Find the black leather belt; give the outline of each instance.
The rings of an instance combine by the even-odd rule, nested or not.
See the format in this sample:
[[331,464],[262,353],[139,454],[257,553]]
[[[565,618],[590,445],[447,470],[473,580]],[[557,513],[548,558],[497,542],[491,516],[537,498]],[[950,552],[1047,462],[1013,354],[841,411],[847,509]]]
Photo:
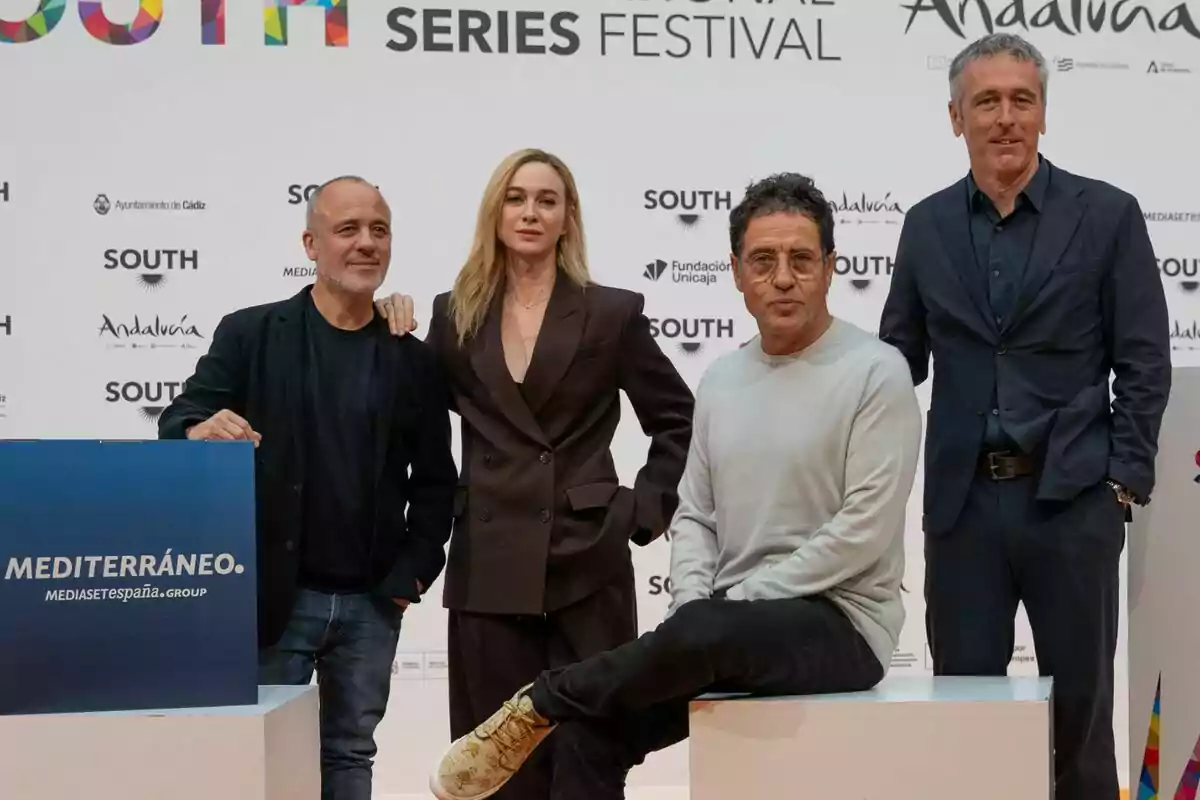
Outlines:
[[1036,470],[1037,464],[1033,457],[1023,454],[1005,451],[983,453],[978,463],[979,470],[982,475],[992,480],[1008,480],[1033,474]]

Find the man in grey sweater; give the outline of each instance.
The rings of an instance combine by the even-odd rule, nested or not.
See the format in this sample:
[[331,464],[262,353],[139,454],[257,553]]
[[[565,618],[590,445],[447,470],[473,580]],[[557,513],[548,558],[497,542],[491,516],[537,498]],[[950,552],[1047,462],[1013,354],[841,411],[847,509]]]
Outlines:
[[835,267],[833,210],[809,178],[784,173],[753,184],[729,217],[735,282],[760,335],[714,363],[700,381],[696,397],[694,432],[676,513],[670,525],[672,603],[665,622],[633,642],[570,666],[545,672],[471,733],[454,742],[430,778],[431,790],[442,800],[480,800],[496,792],[547,735],[561,736],[554,800],[623,798],[626,773],[649,753],[687,738],[689,700],[704,693],[805,694],[867,690],[885,676],[905,617],[900,590],[903,575],[906,508],[917,465],[922,419],[907,363],[896,349],[828,312],[827,295]]

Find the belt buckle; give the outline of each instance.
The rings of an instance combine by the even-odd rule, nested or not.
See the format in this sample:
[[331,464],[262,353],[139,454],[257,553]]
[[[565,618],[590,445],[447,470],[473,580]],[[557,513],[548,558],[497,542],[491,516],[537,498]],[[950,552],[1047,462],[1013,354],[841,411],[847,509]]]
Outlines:
[[1013,480],[1016,476],[1014,471],[1009,471],[1008,474],[1002,474],[998,471],[1000,467],[1000,459],[1008,457],[1012,454],[1007,451],[1001,451],[987,453],[988,471],[990,478],[995,481]]

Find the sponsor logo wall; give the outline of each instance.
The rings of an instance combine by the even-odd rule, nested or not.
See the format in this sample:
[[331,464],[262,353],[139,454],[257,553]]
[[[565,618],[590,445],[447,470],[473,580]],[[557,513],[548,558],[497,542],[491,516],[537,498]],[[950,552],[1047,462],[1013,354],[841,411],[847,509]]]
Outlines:
[[[541,146],[562,155],[579,179],[594,278],[643,293],[652,333],[693,387],[711,361],[753,337],[755,328],[735,288],[729,258],[728,215],[749,181],[783,169],[811,173],[835,207],[838,257],[831,302],[836,314],[874,332],[889,287],[900,226],[915,203],[965,174],[967,153],[946,119],[948,61],[968,41],[991,30],[1029,36],[1050,60],[1050,115],[1042,152],[1067,169],[1114,183],[1137,195],[1154,242],[1172,316],[1173,356],[1179,364],[1200,364],[1200,168],[1191,158],[1200,110],[1179,100],[1200,93],[1200,2],[1129,2],[886,0],[869,16],[848,0],[728,0],[643,0],[447,2],[424,6],[327,0],[190,3],[0,0],[0,72],[32,76],[7,87],[14,115],[0,159],[0,215],[6,255],[0,267],[0,437],[153,438],[154,422],[206,349],[223,314],[290,296],[314,278],[301,246],[305,201],[319,183],[338,174],[357,173],[375,182],[392,204],[397,241],[385,290],[414,294],[424,335],[433,295],[448,289],[468,248],[481,192],[495,163],[520,146]],[[390,714],[380,728],[377,776],[383,794],[423,793],[427,766],[446,737],[444,617],[438,587],[405,617]],[[667,607],[668,541],[635,550],[643,629],[656,625]],[[918,674],[929,670],[920,591],[913,589],[893,670]],[[686,780],[686,749],[674,748],[633,771],[631,785],[672,785]],[[620,429],[613,456],[627,484],[642,464],[648,444],[631,412]],[[919,481],[910,501],[907,587],[923,585]],[[1036,674],[1033,640],[1022,621],[1011,672]],[[86,130],[89,147],[45,149],[43,139],[55,130]],[[1123,683],[1118,686],[1117,750],[1128,773]]]

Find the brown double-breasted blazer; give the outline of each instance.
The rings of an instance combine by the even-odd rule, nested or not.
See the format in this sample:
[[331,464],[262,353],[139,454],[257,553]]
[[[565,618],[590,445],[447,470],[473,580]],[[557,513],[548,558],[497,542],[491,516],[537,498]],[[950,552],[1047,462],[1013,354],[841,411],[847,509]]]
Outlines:
[[[500,339],[502,288],[498,290],[478,333],[460,346],[449,312],[449,293],[436,296],[427,339],[444,364],[454,407],[461,420],[460,478],[454,505],[454,523],[444,581],[444,603],[448,609],[488,613],[541,614],[572,604],[631,568],[630,540],[643,546],[662,534],[674,513],[692,431],[694,395],[653,338],[639,293],[595,284],[580,287],[561,273],[556,280],[524,381],[518,385],[508,371]],[[620,392],[624,392],[650,442],[648,456],[631,487],[621,486],[610,448],[621,414]]]

